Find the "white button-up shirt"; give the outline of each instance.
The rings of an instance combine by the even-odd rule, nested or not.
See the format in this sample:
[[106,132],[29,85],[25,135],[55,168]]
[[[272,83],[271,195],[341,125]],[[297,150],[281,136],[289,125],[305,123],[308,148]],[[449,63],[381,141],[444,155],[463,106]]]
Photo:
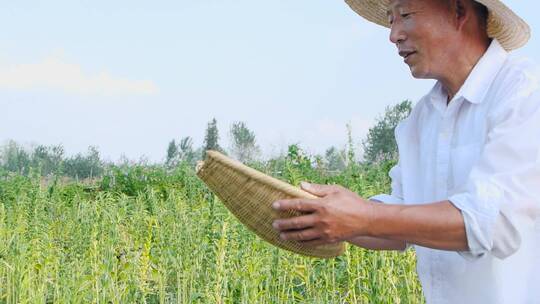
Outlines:
[[392,179],[392,195],[377,195],[373,199],[392,204],[422,204],[448,200],[460,210],[464,218],[469,252],[442,251],[416,246],[417,270],[427,303],[506,303],[510,304],[540,303],[540,90],[538,73],[533,64],[511,57],[494,39],[488,50],[474,68],[459,91],[447,106],[447,95],[439,83],[416,104],[410,116],[397,127],[395,134],[399,150],[399,163],[389,172]]

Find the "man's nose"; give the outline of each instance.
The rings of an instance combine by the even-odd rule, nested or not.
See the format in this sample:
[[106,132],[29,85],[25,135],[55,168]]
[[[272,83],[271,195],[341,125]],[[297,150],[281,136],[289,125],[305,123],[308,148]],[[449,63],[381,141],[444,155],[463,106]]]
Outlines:
[[389,39],[393,44],[397,44],[405,40],[406,39],[406,35],[401,26],[398,25],[400,24],[394,23],[391,26]]

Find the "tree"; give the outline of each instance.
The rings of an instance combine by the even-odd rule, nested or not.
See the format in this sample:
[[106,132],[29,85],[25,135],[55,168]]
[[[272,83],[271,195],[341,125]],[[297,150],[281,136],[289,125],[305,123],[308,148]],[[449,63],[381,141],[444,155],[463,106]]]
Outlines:
[[191,137],[187,136],[187,137],[182,138],[179,145],[179,152],[178,150],[180,160],[186,162],[190,164],[195,164],[196,158],[196,154],[193,148],[193,141]]
[[7,144],[2,147],[1,160],[2,165],[5,170],[11,172],[15,172],[21,174],[28,174],[31,166],[31,155],[21,146],[11,139]]
[[98,177],[102,175],[104,170],[103,163],[100,158],[100,154],[97,148],[91,145],[85,155],[79,153],[76,155],[65,160],[64,169],[64,173],[69,176],[77,178],[91,178]]
[[167,150],[166,163],[167,166],[171,167],[176,165],[178,161],[178,148],[176,143],[174,139],[169,143]]
[[202,157],[204,158],[207,150],[214,150],[223,152],[223,150],[219,145],[219,134],[217,126],[217,122],[215,118],[213,118],[208,124],[205,134],[205,136],[203,148],[203,153]]
[[182,138],[178,144],[173,140],[169,143],[167,151],[166,162],[165,161],[166,166],[171,167],[177,166],[181,162],[185,162],[189,164],[194,165],[196,161],[196,153],[193,148],[193,141],[191,137],[187,136],[187,137]]
[[327,149],[325,153],[326,169],[332,171],[341,171],[345,169],[346,165],[347,154],[346,151],[342,150],[341,151],[337,149],[337,148],[333,146],[328,149]]
[[231,125],[230,133],[231,137],[231,152],[235,158],[242,162],[249,162],[253,161],[258,157],[260,153],[260,149],[256,143],[256,138],[255,133],[249,130],[244,122],[236,122]]
[[64,149],[62,145],[50,146],[39,145],[34,148],[32,155],[32,167],[36,168],[40,168],[41,174],[44,176],[54,173],[61,173],[64,157]]
[[397,145],[395,140],[394,131],[399,122],[408,117],[412,109],[412,105],[410,101],[406,100],[391,107],[387,107],[385,110],[384,116],[378,118],[375,125],[369,129],[367,137],[362,143],[364,150],[364,158],[367,163],[378,163],[389,160],[396,160],[398,155]]

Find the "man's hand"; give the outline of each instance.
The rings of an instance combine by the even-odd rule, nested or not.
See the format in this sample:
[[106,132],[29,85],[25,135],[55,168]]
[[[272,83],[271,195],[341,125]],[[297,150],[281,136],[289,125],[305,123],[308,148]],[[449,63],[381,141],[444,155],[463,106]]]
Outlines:
[[342,241],[348,241],[361,247],[373,249],[404,249],[406,243],[414,244],[435,249],[458,251],[468,250],[464,220],[460,210],[455,207],[450,201],[444,201],[427,204],[411,205],[392,205],[376,203],[363,199],[356,194],[340,186],[332,186],[303,183],[301,188],[321,198],[315,199],[301,199],[283,200],[274,202],[274,208],[280,211],[295,210],[305,214],[294,218],[276,220],[273,224],[274,228],[279,231],[282,239],[299,241],[305,244],[314,246]]
[[300,186],[305,190],[315,195],[320,197],[320,199],[296,199],[276,201],[273,205],[274,209],[281,211],[295,210],[306,214],[301,216],[287,219],[274,220],[273,227],[280,232],[281,238],[285,240],[294,240],[302,242],[307,245],[319,245],[333,243],[349,239],[359,235],[366,235],[369,227],[374,203],[363,199],[355,193],[340,186],[334,185],[322,185],[303,183]]

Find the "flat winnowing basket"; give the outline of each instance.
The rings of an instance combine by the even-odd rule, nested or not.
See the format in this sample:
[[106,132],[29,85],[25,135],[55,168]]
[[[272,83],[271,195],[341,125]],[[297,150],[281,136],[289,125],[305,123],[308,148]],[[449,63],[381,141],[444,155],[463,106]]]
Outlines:
[[301,215],[297,211],[277,212],[271,206],[274,201],[282,199],[301,198],[315,199],[316,196],[244,165],[216,151],[207,151],[206,159],[202,165],[198,166],[197,174],[222,201],[229,210],[246,226],[264,240],[276,246],[302,255],[323,258],[329,258],[341,255],[345,249],[344,243],[318,246],[306,246],[299,242],[281,240],[278,233],[272,226],[274,219],[285,218]]

